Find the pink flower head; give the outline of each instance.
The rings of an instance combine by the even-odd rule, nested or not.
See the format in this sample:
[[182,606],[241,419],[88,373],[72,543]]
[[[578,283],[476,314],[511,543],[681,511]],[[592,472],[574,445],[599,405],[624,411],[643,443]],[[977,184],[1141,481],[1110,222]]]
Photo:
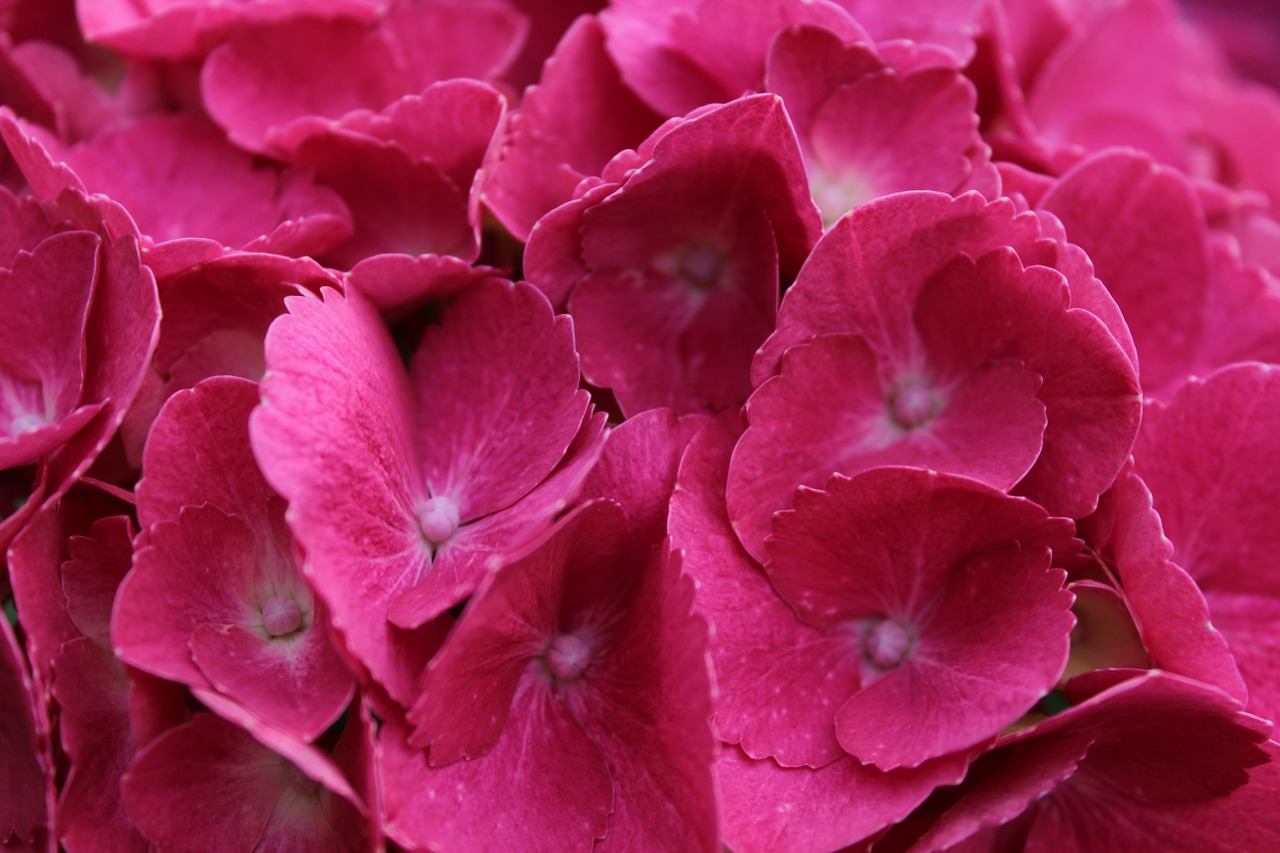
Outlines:
[[800,155],[780,98],[764,95],[745,98],[663,126],[637,153],[624,152],[605,169],[604,182],[547,215],[533,232],[526,256],[526,274],[558,303],[566,296],[578,333],[585,377],[595,385],[611,388],[625,413],[666,405],[682,412],[716,410],[741,404],[749,390],[747,372],[752,353],[772,328],[781,276],[793,276],[821,229],[819,215],[808,195]]
[[81,476],[115,432],[138,389],[154,344],[159,313],[154,277],[140,264],[136,243],[130,238],[112,239],[50,223],[37,205],[0,190],[0,293],[7,308],[0,318],[0,338],[7,342],[0,355],[0,484],[9,503],[0,510],[0,547],[6,546],[23,522],[45,501],[59,497]]
[[1104,847],[1131,850],[1267,850],[1280,840],[1280,825],[1270,807],[1280,782],[1274,769],[1275,744],[1266,744],[1267,723],[1240,711],[1237,702],[1208,686],[1158,671],[1127,679],[1119,672],[1082,677],[1067,685],[1071,708],[1011,735],[973,765],[963,787],[924,807],[925,825],[892,830],[890,847],[917,851],[1001,849],[1017,838],[1018,849],[1087,852]]
[[390,722],[384,744],[387,811],[393,838],[407,845],[489,850],[516,835],[529,850],[718,849],[714,788],[711,775],[710,681],[705,657],[706,625],[690,613],[692,589],[663,545],[631,525],[619,504],[596,500],[575,511],[539,544],[491,574],[423,677],[422,693],[408,715],[411,731]]
[[933,193],[899,193],[858,208],[824,235],[782,303],[777,329],[761,349],[753,368],[759,386],[747,405],[748,428],[735,451],[728,484],[728,510],[746,550],[760,560],[773,513],[788,506],[797,485],[821,486],[833,471],[849,475],[881,465],[908,464],[960,474],[1033,498],[1057,516],[1076,517],[1090,513],[1125,461],[1139,424],[1140,398],[1122,319],[1075,249],[1044,235],[1034,213],[1015,215],[1009,201],[988,203],[973,192],[957,199]]
[[1280,376],[1271,365],[1245,363],[1225,368],[1206,379],[1189,381],[1168,404],[1149,403],[1134,454],[1137,471],[1149,487],[1166,535],[1173,544],[1171,561],[1186,571],[1203,591],[1213,625],[1226,640],[1249,690],[1248,710],[1273,721],[1280,717],[1280,682],[1273,662],[1278,651],[1275,621],[1280,611],[1280,570],[1272,556],[1280,548],[1273,516],[1280,494],[1280,459],[1273,426],[1280,415]]
[[[102,217],[123,216],[129,219],[126,233],[137,235],[148,253],[148,262],[162,279],[195,261],[216,257],[229,249],[290,255],[319,254],[351,234],[350,215],[334,191],[315,185],[313,176],[301,170],[258,165],[250,156],[233,148],[209,121],[189,115],[150,116],[121,127],[106,129],[89,141],[68,148],[7,116],[0,115],[0,130],[31,185],[46,200],[59,203],[65,190],[86,196]],[[117,212],[120,204],[128,213]]]
[[149,543],[138,551],[133,570],[120,589],[113,617],[113,637],[119,654],[126,662],[157,675],[226,695],[254,715],[303,740],[314,739],[339,716],[353,694],[354,681],[331,643],[325,610],[302,577],[284,519],[284,502],[269,491],[254,462],[248,444],[248,415],[258,399],[254,383],[219,376],[170,399],[151,431],[144,459],[145,477],[138,487],[140,519],[149,533]]
[[355,291],[345,297],[326,289],[322,300],[295,297],[268,337],[264,402],[253,418],[254,447],[268,477],[291,502],[291,527],[307,551],[311,583],[333,612],[335,627],[350,651],[394,698],[407,707],[416,695],[418,674],[435,647],[414,632],[469,596],[483,579],[488,557],[544,527],[565,505],[598,452],[602,417],[592,417],[586,393],[580,390],[571,322],[554,316],[545,298],[530,285],[488,280],[467,287],[422,338],[408,375],[374,309]]

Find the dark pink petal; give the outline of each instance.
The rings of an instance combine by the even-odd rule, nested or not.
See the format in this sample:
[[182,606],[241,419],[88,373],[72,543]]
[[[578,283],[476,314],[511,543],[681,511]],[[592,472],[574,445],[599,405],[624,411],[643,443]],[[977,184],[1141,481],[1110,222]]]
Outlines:
[[1042,508],[966,479],[906,468],[873,469],[851,479],[836,474],[823,492],[801,490],[796,494],[795,509],[778,515],[765,569],[776,589],[803,621],[845,638],[851,655],[862,653],[867,681],[836,713],[836,732],[841,745],[858,759],[884,769],[919,766],[924,760],[979,744],[1025,713],[1055,684],[1067,660],[1071,596],[1062,590],[1064,572],[1049,569],[1051,549],[1069,535],[1069,523],[1049,519]]
[[207,686],[207,681],[192,662],[188,640],[200,624],[239,624],[253,619],[254,571],[257,560],[257,543],[250,528],[239,519],[211,505],[185,507],[175,520],[159,523],[150,529],[150,543],[137,552],[134,569],[121,585],[112,618],[112,636],[117,654],[127,663],[162,677],[192,685]]
[[1152,496],[1140,478],[1131,469],[1123,472],[1114,487],[1115,523],[1107,545],[1121,581],[1121,592],[1149,654],[1159,667],[1218,687],[1242,702],[1248,695],[1222,633],[1214,629],[1205,597],[1187,573],[1170,559],[1174,548],[1163,533],[1160,519],[1152,508]]
[[408,382],[392,342],[373,308],[355,293],[345,297],[326,289],[324,299],[296,298],[289,300],[289,315],[276,321],[267,339],[268,374],[262,384],[263,405],[255,411],[250,424],[254,449],[268,479],[291,503],[291,528],[308,553],[309,580],[330,611],[335,629],[348,649],[393,696],[407,706],[416,694],[418,675],[434,648],[428,638],[395,629],[384,620],[389,605],[428,571],[431,551],[418,526],[417,507],[426,497],[412,433],[413,405]]
[[731,452],[742,427],[736,413],[724,413],[694,437],[682,461],[668,520],[673,545],[684,552],[683,571],[698,584],[694,607],[715,629],[708,640],[718,688],[714,719],[719,736],[754,758],[774,757],[782,766],[822,766],[845,754],[835,737],[834,712],[861,684],[860,664],[848,651],[844,639],[827,637],[823,632],[796,619],[794,612],[779,598],[759,565],[743,550],[729,522],[724,503],[724,490]]
[[1145,409],[1143,429],[1134,450],[1137,471],[1150,489],[1166,533],[1174,546],[1173,559],[1205,588],[1270,594],[1274,589],[1274,577],[1258,568],[1268,566],[1267,556],[1280,550],[1280,531],[1270,522],[1273,497],[1280,486],[1280,451],[1273,440],[1273,426],[1280,418],[1280,376],[1272,366],[1254,363],[1231,366],[1202,381],[1189,382],[1167,406],[1152,404]]
[[788,291],[779,312],[777,331],[764,344],[752,367],[752,380],[757,386],[776,371],[782,355],[792,345],[821,334],[847,332],[861,327],[869,315],[896,319],[868,339],[873,349],[884,349],[909,334],[908,318],[922,284],[960,253],[975,259],[1000,246],[1027,242],[1039,236],[1040,229],[1031,214],[1016,215],[1012,204],[1003,200],[990,204],[974,193],[955,199],[936,193],[910,192],[863,206],[831,229],[806,263],[804,273]]
[[[1135,819],[1145,827],[1160,822],[1185,823],[1194,835],[1197,814],[1208,814],[1231,801],[1220,799],[1248,782],[1247,770],[1269,760],[1260,745],[1265,740],[1266,724],[1239,711],[1238,705],[1223,693],[1195,682],[1156,671],[1115,684],[1069,709],[1013,736],[974,765],[964,793],[911,849],[947,849],[984,828],[996,826],[1029,809],[1027,820],[1036,824],[1035,833],[1056,830],[1057,843],[1069,850],[1088,850],[1098,839],[1114,837],[1117,828]],[[1160,845],[1148,849],[1205,849],[1194,843],[1189,847]],[[1125,818],[1118,820],[1115,806],[1122,804]],[[1240,849],[1231,845],[1206,849]]]
[[502,273],[493,267],[475,266],[454,256],[425,255],[413,257],[405,255],[390,254],[373,256],[357,263],[346,275],[347,286],[359,290],[385,314],[393,316],[406,309],[434,301],[444,300],[472,284],[484,280],[502,278]]
[[587,407],[587,395],[578,390],[579,374],[574,349],[573,324],[567,317],[555,316],[545,297],[531,285],[481,281],[462,293],[438,326],[428,328],[414,357],[411,371],[420,413],[418,439],[422,450],[426,484],[431,496],[452,499],[462,523],[497,512],[518,500],[553,470],[579,429]]
[[66,644],[54,661],[56,676],[54,690],[60,709],[59,726],[62,743],[72,765],[57,804],[59,835],[68,850],[83,851],[146,853],[148,845],[125,810],[119,780],[131,761],[135,750],[129,719],[128,697],[129,683],[123,667],[108,648],[86,637]]
[[[71,232],[46,238],[30,253],[20,250],[9,269],[0,269],[0,294],[8,308],[0,319],[0,337],[13,342],[26,341],[26,345],[6,347],[0,354],[0,369],[4,376],[0,390],[0,469],[31,463],[63,444],[95,414],[87,407],[74,412],[82,400],[87,343],[85,330],[98,272],[98,238],[88,232]],[[65,282],[65,287],[50,289],[45,283],[52,281]]]
[[541,75],[540,83],[526,91],[506,149],[482,193],[487,206],[513,235],[527,243],[534,223],[547,212],[572,198],[574,189],[584,176],[598,174],[617,152],[638,146],[659,124],[659,117],[641,103],[622,82],[617,69],[604,50],[604,33],[596,17],[582,17],[569,28]]
[[709,626],[693,609],[694,582],[680,574],[679,558],[664,545],[662,562],[651,561],[627,601],[630,610],[616,629],[615,648],[592,677],[594,683],[582,694],[583,724],[602,749],[614,778],[615,808],[602,849],[617,851],[644,849],[718,850],[720,833],[716,788],[710,767],[717,747],[711,723],[713,704],[710,662],[707,650]]
[[912,812],[937,786],[956,784],[964,775],[968,756],[958,755],[932,760],[917,768],[883,772],[847,756],[818,769],[780,767],[770,760],[752,760],[736,747],[725,747],[716,762],[724,809],[724,840],[736,851],[747,853],[780,850],[815,853],[843,848],[871,835]]
[[95,521],[87,536],[72,536],[67,543],[70,559],[61,565],[61,586],[65,596],[68,615],[80,633],[104,648],[110,649],[110,624],[113,605],[118,587],[132,565],[134,528],[130,518],[122,516],[112,516]]
[[[1041,70],[1028,97],[1028,110],[1038,132],[1051,148],[1064,149],[1073,145],[1092,151],[1115,145],[1135,146],[1151,153],[1156,159],[1180,167],[1190,166],[1191,148],[1186,132],[1196,126],[1195,100],[1185,94],[1215,72],[1216,59],[1187,25],[1175,6],[1158,2],[1135,2],[1112,7],[1077,28]],[[1162,70],[1158,75],[1149,72],[1156,63]]]
[[692,437],[709,422],[701,416],[678,417],[669,410],[657,409],[642,413],[626,420],[611,431],[600,458],[584,482],[578,498],[584,501],[599,497],[611,500],[622,506],[634,534],[648,541],[659,541],[667,531],[668,506],[677,480],[677,473],[686,448]]
[[478,252],[478,239],[468,219],[466,187],[458,187],[432,162],[417,159],[395,143],[381,141],[337,126],[307,137],[294,154],[294,162],[314,169],[322,182],[337,191],[351,211],[356,229],[350,239],[342,242],[326,256],[327,263],[349,268],[365,258],[382,253],[456,255],[472,261]]
[[1205,301],[1209,275],[1206,226],[1189,181],[1177,172],[1159,167],[1149,158],[1132,151],[1113,151],[1094,156],[1065,174],[1039,205],[1062,219],[1071,241],[1083,247],[1124,313],[1140,354],[1143,388],[1156,390],[1182,375],[1203,331]]
[[0,766],[5,770],[0,776],[0,836],[7,842],[15,836],[19,844],[28,843],[33,851],[44,847],[53,814],[53,768],[48,746],[49,727],[43,700],[38,697],[26,668],[24,657],[7,619],[0,619]]
[[215,377],[188,391],[178,392],[169,400],[149,432],[144,460],[144,475],[136,489],[140,525],[146,530],[157,522],[176,519],[184,506],[208,503],[238,517],[268,540],[267,507],[274,494],[261,476],[248,444],[247,418],[258,401],[257,384],[235,377]]
[[385,829],[396,842],[415,848],[437,846],[466,851],[492,850],[519,837],[522,849],[551,852],[592,849],[596,839],[603,837],[615,799],[609,769],[600,751],[542,679],[529,676],[514,699],[509,721],[483,757],[433,768],[426,753],[408,745],[408,729],[396,720],[388,720],[381,733],[379,771],[385,787]]
[[[90,141],[54,155],[66,162],[90,192],[104,193],[127,208],[141,232],[156,243],[187,237],[207,237],[231,248],[255,248],[259,251],[295,250],[300,254],[320,254],[350,233],[349,218],[340,200],[330,191],[314,186],[310,176],[291,170],[281,171],[255,164],[252,158],[232,147],[214,125],[189,115],[145,117],[125,127],[105,131]],[[296,231],[286,242],[272,238],[273,232],[285,225]]]
[[378,32],[359,22],[341,18],[330,20],[312,17],[295,17],[274,23],[239,28],[232,37],[211,52],[201,72],[201,93],[211,118],[226,130],[231,141],[250,151],[267,153],[269,132],[294,120],[314,115],[334,119],[358,108],[380,109],[407,92],[396,58]]
[[527,29],[527,22],[507,0],[420,0],[416,2],[392,2],[380,28],[405,69],[407,88],[418,91],[433,83],[454,78],[490,79],[501,74],[516,57]]
[[127,55],[175,59],[205,51],[236,27],[250,22],[307,13],[329,16],[345,16],[371,20],[383,0],[307,0],[303,1],[218,3],[205,0],[145,0],[141,2],[123,2],[119,0],[105,0],[101,2],[77,4],[78,20],[87,41],[107,45]]
[[[521,499],[552,473],[581,429],[589,406],[588,396],[580,387],[570,319],[554,315],[542,294],[530,285],[485,280],[464,291],[439,325],[428,329],[413,360],[412,377],[417,392],[419,446],[423,451],[427,498],[419,509],[425,526],[429,514],[437,515],[444,525],[439,531],[423,529],[434,550],[432,570],[393,606],[389,616],[398,626],[415,628],[449,608],[478,587],[493,538],[480,528],[500,524],[508,511],[523,520],[542,500],[523,507]],[[527,518],[533,527],[550,521],[550,516]],[[568,501],[569,491],[546,496],[555,501]]]
[[331,644],[323,610],[311,615],[312,622],[288,637],[268,638],[238,625],[199,625],[191,635],[190,650],[193,662],[213,687],[286,730],[308,740],[317,737],[338,717],[351,698],[355,683]]
[[[356,849],[349,838],[337,837],[328,816],[344,792],[334,792],[305,769],[265,747],[250,735],[213,714],[202,714],[161,736],[141,751],[123,779],[124,795],[130,813],[148,838],[166,850],[193,851],[207,849],[209,838],[217,838],[224,849],[238,851],[289,850],[343,851]],[[205,807],[192,811],[190,803],[200,802]]]

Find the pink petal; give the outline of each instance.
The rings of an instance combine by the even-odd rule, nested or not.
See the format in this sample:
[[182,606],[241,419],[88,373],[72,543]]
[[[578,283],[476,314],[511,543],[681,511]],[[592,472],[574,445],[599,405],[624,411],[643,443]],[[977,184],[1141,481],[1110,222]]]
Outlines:
[[1143,388],[1160,388],[1187,370],[1187,359],[1203,331],[1203,307],[1209,277],[1205,224],[1190,183],[1177,172],[1158,167],[1150,158],[1131,151],[1113,151],[1094,156],[1068,172],[1045,197],[1039,206],[1061,218],[1071,241],[1085,249],[1126,316],[1141,358]]
[[58,677],[53,690],[61,710],[59,721],[60,733],[71,767],[58,800],[59,835],[68,849],[110,853],[114,851],[145,853],[149,846],[125,810],[119,780],[133,758],[134,744],[129,722],[128,696],[129,684],[123,668],[107,648],[85,637],[66,644],[53,663]]
[[200,624],[240,624],[253,618],[254,578],[259,548],[251,530],[238,518],[208,504],[183,508],[176,520],[159,523],[150,529],[150,544],[137,551],[134,568],[120,586],[112,620],[112,639],[122,660],[154,674],[191,685],[206,686],[207,681],[192,661],[187,641]]
[[533,851],[591,851],[596,839],[603,837],[615,797],[607,763],[566,708],[544,685],[530,679],[516,696],[509,721],[485,756],[432,768],[426,753],[409,747],[407,729],[395,720],[388,720],[382,730],[379,768],[385,787],[385,829],[397,843],[416,848],[437,846],[464,851],[493,850],[519,837],[521,848]]
[[[300,850],[334,851],[354,849],[335,836],[328,817],[334,795],[289,760],[272,752],[237,727],[212,714],[199,714],[187,723],[164,734],[141,751],[123,779],[125,802],[145,835],[164,849],[178,851],[204,850],[212,837],[228,850]],[[207,807],[192,811],[191,802],[203,803]]]
[[250,151],[267,153],[269,131],[310,115],[336,119],[356,108],[380,109],[404,93],[401,72],[385,40],[376,31],[349,19],[326,20],[312,17],[297,17],[273,23],[239,28],[234,35],[211,52],[201,72],[201,93],[211,118],[226,130],[232,142]]
[[501,74],[516,57],[528,26],[526,20],[505,0],[420,0],[420,2],[392,2],[381,25],[382,31],[405,68],[407,89],[419,90],[435,82],[456,78],[490,79]]
[[746,409],[750,425],[734,453],[727,493],[729,511],[744,547],[761,560],[773,513],[789,507],[797,485],[822,486],[834,471],[850,475],[882,465],[909,464],[968,476],[1007,490],[1028,471],[1040,451],[1045,421],[1044,406],[1036,398],[1041,378],[1013,360],[986,361],[975,364],[937,363],[925,367],[921,386],[944,402],[920,424],[900,421],[895,396],[915,390],[911,376],[901,388],[885,388],[884,374],[892,370],[887,358],[877,359],[862,337],[828,334],[789,351],[783,361],[781,375],[763,385],[751,398]]
[[[904,468],[872,470],[851,479],[836,474],[823,492],[803,490],[796,495],[795,509],[778,515],[765,569],[778,592],[805,622],[846,638],[853,653],[861,643],[869,680],[836,713],[836,732],[842,746],[861,761],[889,770],[977,745],[1025,713],[1055,684],[1067,659],[1071,596],[1062,590],[1064,572],[1049,569],[1050,549],[1069,536],[1069,524],[1050,519],[1038,505],[1006,496],[971,480]],[[895,630],[908,643],[883,662],[871,641],[883,629]]]
[[622,83],[618,70],[605,52],[603,30],[595,17],[582,17],[568,29],[542,73],[540,83],[526,91],[509,143],[483,192],[486,205],[516,238],[527,242],[534,223],[547,212],[572,198],[574,188],[584,176],[598,174],[616,152],[635,147],[656,128],[660,120]]
[[844,848],[905,817],[938,786],[956,784],[964,775],[968,757],[950,756],[925,763],[921,767],[885,773],[846,757],[818,769],[780,767],[772,761],[753,761],[736,748],[728,747],[722,751],[715,765],[724,803],[725,842],[743,853],[778,850],[819,852]]
[[431,554],[419,530],[416,508],[426,497],[412,437],[412,399],[407,379],[389,336],[372,307],[355,293],[345,298],[327,289],[323,299],[297,298],[289,300],[290,315],[277,321],[267,339],[268,374],[262,384],[263,405],[254,412],[250,425],[254,449],[268,480],[290,501],[294,534],[308,552],[309,578],[319,597],[328,605],[335,629],[349,651],[396,700],[408,706],[416,694],[418,675],[433,650],[431,628],[422,636],[396,630],[385,621],[386,608],[428,570]]
[[144,460],[145,473],[137,487],[139,522],[145,530],[160,521],[176,519],[184,506],[208,503],[238,517],[266,540],[270,538],[266,509],[274,494],[265,481],[250,450],[248,439],[248,416],[258,401],[257,384],[235,377],[213,377],[192,390],[176,393],[165,405],[149,433]]
[[741,548],[724,508],[724,489],[730,454],[741,427],[736,413],[724,413],[694,437],[682,461],[669,515],[669,528],[674,546],[684,551],[683,569],[699,585],[694,608],[715,628],[708,642],[719,688],[714,719],[719,736],[754,758],[774,757],[782,766],[823,766],[844,754],[835,737],[834,712],[861,683],[860,668],[841,637],[832,638],[796,619],[794,612],[778,597],[759,565]]
[[7,840],[16,835],[19,843],[28,842],[33,850],[43,847],[52,820],[54,791],[52,759],[48,751],[48,722],[43,702],[36,694],[21,651],[7,619],[0,619],[0,730],[6,734],[0,740],[0,765],[6,769],[0,777],[0,834]]

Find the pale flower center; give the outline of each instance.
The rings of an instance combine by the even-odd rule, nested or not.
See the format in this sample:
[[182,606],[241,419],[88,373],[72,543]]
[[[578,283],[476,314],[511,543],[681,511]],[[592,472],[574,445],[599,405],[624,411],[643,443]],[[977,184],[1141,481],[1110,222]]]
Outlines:
[[281,637],[292,633],[298,629],[302,620],[302,613],[296,601],[289,597],[273,596],[266,601],[262,611],[264,628],[273,637]]
[[578,636],[571,634],[560,634],[555,637],[548,649],[544,658],[547,669],[557,681],[566,682],[578,680],[589,665],[590,650],[586,642]]
[[864,642],[864,655],[877,668],[883,671],[896,668],[905,660],[911,648],[912,639],[905,627],[895,620],[886,619],[876,624],[868,633]]
[[905,429],[910,429],[920,426],[933,418],[937,413],[937,398],[933,391],[924,384],[913,382],[903,384],[890,395],[890,411],[895,422]]
[[452,500],[446,497],[435,497],[425,503],[420,513],[419,520],[423,535],[431,543],[437,545],[447,541],[457,530],[460,518],[458,507]]

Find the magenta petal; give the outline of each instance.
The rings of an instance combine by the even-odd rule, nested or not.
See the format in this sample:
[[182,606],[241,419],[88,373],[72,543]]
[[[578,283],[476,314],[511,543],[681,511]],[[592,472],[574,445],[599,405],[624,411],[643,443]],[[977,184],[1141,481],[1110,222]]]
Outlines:
[[61,586],[65,596],[68,615],[81,633],[104,648],[111,648],[110,623],[113,604],[119,585],[132,566],[134,532],[132,522],[125,516],[113,516],[95,521],[87,537],[73,536],[66,542],[71,559],[61,565]]
[[1050,549],[1069,536],[1069,523],[1049,518],[1038,505],[1003,494],[970,480],[907,468],[873,469],[851,479],[836,474],[823,492],[800,490],[793,510],[777,516],[766,569],[776,589],[805,622],[846,637],[854,654],[860,645],[868,682],[835,715],[840,744],[858,759],[884,769],[919,766],[924,760],[979,744],[1028,711],[1056,683],[1068,656],[1071,595],[1062,589],[1065,572],[1049,569]]
[[592,470],[604,444],[605,413],[589,414],[561,463],[551,475],[511,507],[462,527],[435,555],[430,570],[420,582],[394,601],[388,611],[388,620],[402,628],[415,628],[440,615],[443,610],[464,599],[478,588],[496,556],[517,551],[539,537],[572,500],[584,478]]
[[1061,219],[1072,242],[1087,250],[1100,279],[1104,281],[1124,313],[1140,355],[1143,388],[1158,389],[1185,372],[1204,327],[1204,306],[1209,276],[1205,226],[1191,183],[1179,173],[1158,167],[1151,159],[1132,151],[1110,151],[1091,158],[1065,174],[1039,205]]
[[208,683],[192,662],[187,641],[201,624],[240,624],[253,618],[254,574],[259,547],[251,531],[240,519],[210,505],[185,507],[175,521],[159,523],[150,530],[150,544],[137,551],[134,568],[121,584],[112,618],[112,637],[121,660],[153,674],[192,685],[204,686]]
[[355,293],[345,297],[326,289],[324,301],[300,297],[289,300],[290,315],[275,322],[267,340],[268,373],[262,384],[263,404],[253,414],[250,425],[254,449],[269,481],[290,501],[294,535],[308,551],[309,581],[329,608],[335,629],[349,650],[396,699],[408,706],[416,694],[418,675],[433,650],[425,638],[397,631],[386,622],[387,607],[429,568],[430,552],[417,523],[416,506],[426,498],[411,432],[413,421],[411,392],[393,345],[374,309]]
[[886,773],[846,757],[818,769],[803,768],[787,769],[767,760],[752,760],[736,748],[726,747],[717,759],[716,768],[722,794],[725,821],[724,840],[736,851],[747,853],[783,850],[816,853],[843,848],[869,836],[910,813],[938,786],[956,784],[964,775],[968,757],[962,755],[940,758],[913,769],[901,769]]
[[48,727],[43,701],[37,697],[21,651],[6,619],[0,619],[0,734],[0,766],[5,770],[0,776],[0,836],[7,840],[16,835],[19,842],[29,842],[32,850],[38,849],[52,821],[53,785],[53,768],[47,747]]
[[324,20],[311,17],[298,17],[273,24],[243,27],[210,54],[201,72],[201,93],[211,117],[226,130],[232,142],[251,151],[267,153],[269,131],[300,118],[315,115],[334,119],[359,108],[380,109],[403,93],[400,73],[386,42],[367,26],[345,19]]
[[[349,849],[335,837],[327,815],[334,795],[286,758],[271,751],[242,730],[212,714],[199,714],[187,723],[166,732],[141,751],[123,779],[124,795],[129,811],[147,837],[163,849],[183,852],[205,850],[211,837],[225,849],[240,851],[269,850],[273,851],[298,850],[335,851]],[[191,809],[192,802],[202,803],[202,809]]]
[[1122,583],[1121,592],[1147,650],[1158,667],[1214,685],[1243,702],[1247,694],[1226,639],[1212,624],[1206,598],[1187,573],[1170,559],[1173,547],[1163,533],[1159,516],[1154,512],[1150,493],[1140,478],[1130,470],[1123,471],[1115,486],[1115,522],[1108,546]]
[[248,417],[259,400],[256,383],[233,377],[213,377],[192,390],[176,393],[164,406],[148,434],[144,458],[144,475],[136,489],[140,524],[145,530],[158,521],[176,519],[183,506],[209,503],[241,518],[267,540],[271,530],[265,528],[268,502],[275,496],[262,477],[249,447]]
[[331,644],[325,623],[314,616],[314,621],[295,635],[279,638],[264,637],[236,625],[201,625],[193,632],[190,644],[192,661],[214,687],[289,733],[309,742],[320,735],[342,712],[350,700],[354,689],[353,679]]
[[596,839],[603,837],[615,798],[609,768],[601,752],[543,682],[529,677],[515,697],[509,721],[485,756],[432,768],[426,753],[407,746],[408,732],[396,720],[388,720],[382,731],[380,769],[384,787],[386,832],[398,843],[411,847],[474,851],[495,850],[519,837],[521,849],[551,853],[592,850]]
[[572,23],[543,70],[540,83],[526,91],[507,147],[483,191],[485,204],[513,235],[527,243],[534,223],[546,213],[572,198],[574,189],[584,176],[598,174],[615,153],[638,146],[660,121],[622,82],[617,69],[605,53],[603,31],[596,17],[583,17]]
[[59,723],[62,742],[72,765],[58,800],[59,833],[67,849],[80,851],[146,853],[148,845],[125,810],[119,780],[133,757],[134,745],[129,723],[128,695],[129,683],[122,666],[107,648],[83,637],[64,646],[54,662],[57,675],[54,691],[61,710]]
[[586,394],[578,390],[579,377],[571,320],[555,316],[545,297],[532,285],[481,281],[462,293],[438,326],[428,329],[413,360],[412,373],[420,415],[418,437],[430,497],[447,497],[455,503],[462,524],[503,509],[519,499],[552,471],[579,430],[588,403]]
[[736,413],[724,413],[694,437],[682,461],[667,523],[674,546],[684,551],[683,569],[699,585],[694,607],[715,628],[708,642],[719,688],[714,719],[719,736],[754,758],[774,757],[782,766],[823,766],[845,753],[835,738],[834,712],[861,684],[859,662],[847,650],[847,637],[831,637],[797,619],[793,611],[779,598],[759,565],[741,548],[725,511],[724,492],[730,454],[741,428]]
[[1148,405],[1141,435],[1134,451],[1136,470],[1152,491],[1154,506],[1173,545],[1173,561],[1186,570],[1204,592],[1212,619],[1219,620],[1216,603],[1220,599],[1227,626],[1221,626],[1250,691],[1249,710],[1268,715],[1280,714],[1280,683],[1271,658],[1275,634],[1269,627],[1276,611],[1276,573],[1270,557],[1280,546],[1271,510],[1280,496],[1280,454],[1276,452],[1273,424],[1280,422],[1280,376],[1272,366],[1246,363],[1223,369],[1204,381],[1191,381],[1166,406]]

